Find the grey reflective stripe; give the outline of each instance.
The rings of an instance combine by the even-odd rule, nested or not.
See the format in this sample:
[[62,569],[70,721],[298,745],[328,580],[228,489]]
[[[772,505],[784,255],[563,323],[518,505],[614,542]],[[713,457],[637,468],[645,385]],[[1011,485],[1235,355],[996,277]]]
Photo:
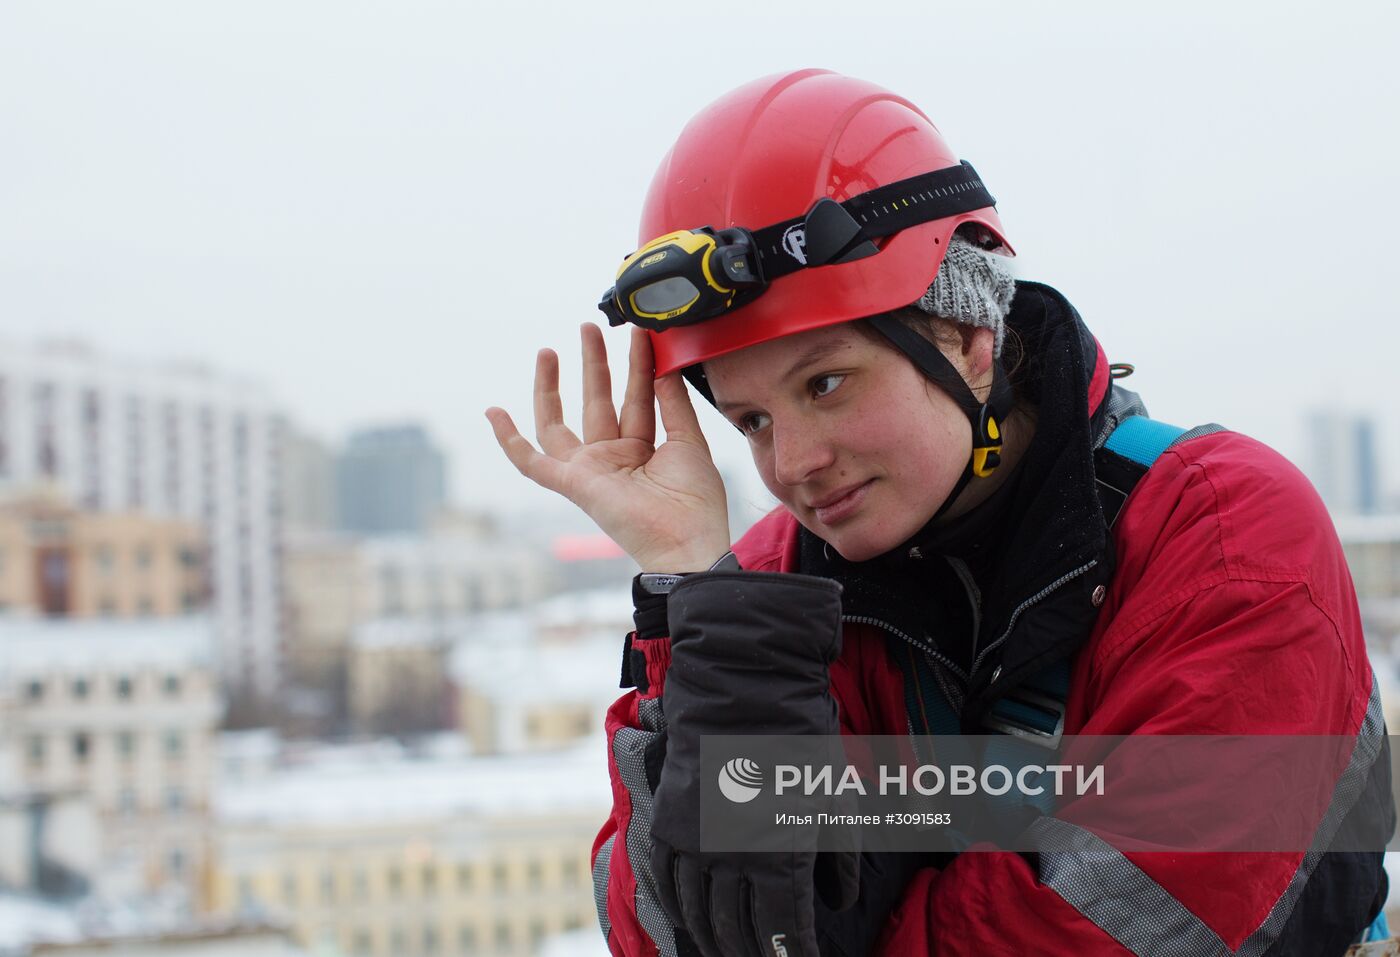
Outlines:
[[1092,448],[1096,450],[1102,447],[1112,433],[1123,420],[1133,415],[1148,416],[1147,410],[1138,393],[1116,384],[1112,384],[1104,401],[1105,409],[1105,417],[1099,433],[1093,439]]
[[1377,682],[1373,679],[1368,707],[1347,768],[1340,778],[1308,852],[1264,922],[1234,953],[1213,930],[1117,850],[1090,832],[1052,818],[1040,818],[1027,831],[1033,837],[1044,837],[1046,845],[1070,849],[1040,853],[1040,881],[1136,955],[1172,955],[1258,957],[1276,942],[1304,888],[1342,822],[1362,792],[1382,746],[1385,731]]
[[1277,940],[1303,891],[1307,880],[1319,864],[1338,829],[1361,795],[1384,743],[1385,726],[1378,684],[1373,674],[1371,692],[1366,713],[1348,765],[1333,793],[1332,799],[1310,847],[1289,885],[1260,926],[1242,945],[1238,953],[1243,957],[1263,954]]
[[673,926],[660,905],[650,866],[651,837],[650,830],[653,817],[653,800],[646,773],[645,751],[664,734],[665,722],[659,699],[639,700],[639,719],[644,726],[658,728],[653,731],[627,727],[618,729],[613,736],[613,757],[619,775],[629,795],[632,809],[625,836],[625,845],[636,885],[635,909],[639,922],[658,948],[662,957],[677,957]]
[[1169,449],[1198,437],[1227,430],[1224,426],[1214,423],[1209,423],[1198,426],[1186,431],[1176,438],[1168,445]]
[[1136,955],[1188,955],[1207,957],[1230,954],[1222,940],[1194,914],[1123,855],[1091,832],[1052,818],[1041,818],[1028,829],[1031,836],[1045,836],[1052,845],[1072,850],[1040,853],[1040,881],[1058,893],[1064,900]]
[[610,860],[616,832],[600,847],[595,858],[592,873],[595,906],[597,910],[599,922],[605,942],[610,936],[610,923],[607,912],[607,896]]

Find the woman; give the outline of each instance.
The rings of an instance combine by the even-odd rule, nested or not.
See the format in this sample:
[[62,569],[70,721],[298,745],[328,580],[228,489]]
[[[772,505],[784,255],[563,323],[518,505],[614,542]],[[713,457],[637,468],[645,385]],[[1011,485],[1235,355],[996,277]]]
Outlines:
[[[1349,814],[1380,808],[1390,788],[1379,710],[1346,566],[1325,511],[1304,479],[1271,449],[1215,426],[1185,432],[1148,421],[1136,396],[1112,384],[1106,356],[1068,302],[1051,287],[1012,280],[1003,230],[987,189],[914,105],[866,82],[812,70],[753,81],[694,117],[659,168],[642,213],[641,241],[601,305],[614,324],[634,323],[625,401],[614,409],[601,331],[585,326],[583,437],[564,426],[556,356],[543,350],[536,365],[536,450],[501,409],[487,411],[500,446],[524,475],[577,503],[638,562],[636,625],[624,658],[633,689],[610,709],[607,724],[616,805],[594,848],[602,929],[614,954],[1010,953],[1339,954],[1375,919],[1387,892],[1379,853],[1213,855],[1120,853],[1069,825],[1040,823],[1079,851],[862,856],[858,874],[849,858],[707,856],[696,835],[699,737],[723,733],[850,734],[1244,734],[1363,735],[1331,798],[1322,840]],[[681,375],[747,437],[761,478],[781,505],[731,548],[723,492]],[[652,402],[658,402],[667,440],[656,448]]]

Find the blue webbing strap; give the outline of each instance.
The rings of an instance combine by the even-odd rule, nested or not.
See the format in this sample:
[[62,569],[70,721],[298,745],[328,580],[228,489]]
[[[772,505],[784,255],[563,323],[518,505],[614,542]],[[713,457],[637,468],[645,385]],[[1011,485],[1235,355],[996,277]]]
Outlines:
[[1150,467],[1169,446],[1188,430],[1141,416],[1130,416],[1122,421],[1110,435],[1105,444],[1107,449],[1146,468]]

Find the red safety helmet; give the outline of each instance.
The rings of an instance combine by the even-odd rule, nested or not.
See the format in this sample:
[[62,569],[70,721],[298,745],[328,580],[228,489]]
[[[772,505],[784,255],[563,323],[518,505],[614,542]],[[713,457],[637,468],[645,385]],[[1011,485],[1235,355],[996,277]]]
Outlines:
[[[912,103],[874,84],[822,70],[810,69],[757,79],[725,95],[692,118],[660,165],[645,200],[639,231],[639,246],[663,234],[700,227],[758,229],[803,215],[822,197],[842,202],[872,189],[960,163],[932,122]],[[775,280],[764,294],[724,314],[701,322],[650,333],[658,377],[766,340],[888,311],[915,303],[933,282],[953,232],[964,223],[981,223],[1011,252],[995,209],[991,205],[912,226],[880,241],[880,253],[857,260],[798,271]]]

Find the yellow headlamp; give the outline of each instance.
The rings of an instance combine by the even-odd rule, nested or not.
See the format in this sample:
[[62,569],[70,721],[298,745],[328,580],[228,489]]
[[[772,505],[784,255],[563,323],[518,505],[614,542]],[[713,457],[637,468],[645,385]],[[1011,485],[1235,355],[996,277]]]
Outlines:
[[751,236],[746,229],[735,228],[717,231],[707,226],[691,230],[680,230],[655,238],[625,258],[617,274],[614,286],[605,293],[599,305],[613,326],[629,322],[657,331],[709,318],[729,310],[740,292],[763,287]]

